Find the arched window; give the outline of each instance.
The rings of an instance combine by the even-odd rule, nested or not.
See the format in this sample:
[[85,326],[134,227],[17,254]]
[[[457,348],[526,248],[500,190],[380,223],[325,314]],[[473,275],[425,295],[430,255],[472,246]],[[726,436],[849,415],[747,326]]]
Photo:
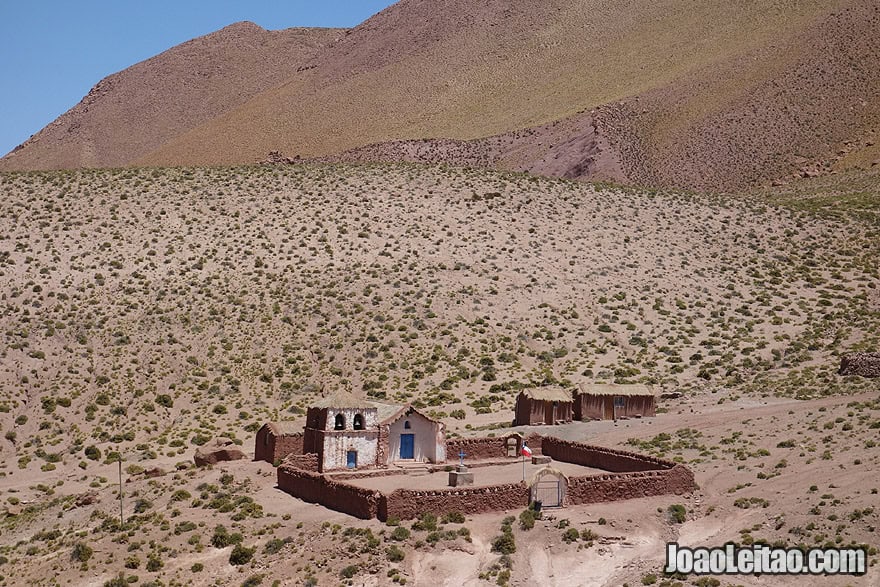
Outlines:
[[411,429],[411,425],[410,421],[406,420],[404,424],[404,429],[408,429],[407,430]]
[[343,414],[337,414],[335,417],[335,423],[334,430],[345,430],[345,418]]
[[362,414],[359,413],[354,416],[353,425],[354,430],[364,430],[364,419]]

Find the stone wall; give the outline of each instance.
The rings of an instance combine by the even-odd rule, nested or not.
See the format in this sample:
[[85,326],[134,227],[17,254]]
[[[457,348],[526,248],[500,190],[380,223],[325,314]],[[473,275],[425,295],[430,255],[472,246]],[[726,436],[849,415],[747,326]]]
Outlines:
[[439,490],[435,491],[419,491],[398,489],[380,499],[378,518],[383,521],[389,518],[397,518],[402,520],[415,518],[424,513],[432,513],[438,516],[453,511],[461,512],[468,515],[495,511],[524,509],[529,504],[529,490],[525,483],[515,483],[476,488]]
[[568,478],[566,505],[589,504],[671,494],[682,495],[691,492],[696,488],[693,473],[682,465],[677,465],[671,469],[630,473],[615,473],[604,475],[574,477]]
[[[512,436],[519,437],[510,434],[505,436],[493,437],[467,438],[446,439],[446,456],[448,461],[457,462],[460,451],[464,451],[466,460],[474,460],[508,458],[507,439]],[[537,434],[531,434],[525,437],[526,443],[535,454],[541,454],[541,449],[543,438]],[[517,453],[515,457],[519,456],[520,441],[517,439]]]
[[303,432],[279,434],[274,425],[266,424],[258,430],[255,439],[255,445],[254,460],[263,461],[273,464],[278,464],[287,456],[291,454],[304,454],[304,441]]
[[880,353],[858,352],[845,355],[841,358],[841,364],[839,374],[845,376],[854,375],[869,378],[876,378],[880,377]]
[[356,487],[351,485],[331,480],[323,475],[302,470],[286,464],[278,468],[278,487],[294,496],[311,503],[318,503],[332,509],[363,519],[368,519],[377,517],[379,510],[379,503],[384,497],[377,491]]
[[670,469],[675,466],[675,463],[646,455],[624,451],[587,445],[575,442],[562,440],[551,437],[544,437],[542,445],[543,454],[557,460],[613,472],[633,472]]
[[[456,488],[428,491],[399,489],[387,494],[350,485],[336,475],[332,477],[314,472],[318,465],[318,454],[292,455],[278,469],[278,487],[296,497],[363,519],[375,517],[385,521],[389,518],[412,519],[427,511],[439,515],[456,510],[467,515],[504,510],[514,511],[528,506],[530,490],[526,483],[503,484],[488,487]],[[640,454],[586,445],[533,434],[524,439],[535,453],[548,455],[556,460],[612,471],[606,474],[570,477],[567,482],[566,504],[573,505],[623,500],[651,496],[689,493],[696,488],[693,473],[682,465]],[[449,440],[447,450],[464,450],[472,458],[496,458],[500,453],[504,462],[505,437]],[[352,472],[351,478],[359,474]]]
[[319,472],[319,462],[318,455],[314,453],[308,453],[304,454],[293,454],[289,455],[284,459],[283,464],[288,465],[301,470],[312,472]]

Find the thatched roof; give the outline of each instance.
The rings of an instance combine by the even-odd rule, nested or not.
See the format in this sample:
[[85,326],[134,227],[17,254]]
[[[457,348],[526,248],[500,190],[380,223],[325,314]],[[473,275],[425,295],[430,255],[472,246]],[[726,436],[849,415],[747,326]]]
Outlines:
[[312,403],[312,407],[323,409],[326,408],[349,409],[366,409],[375,407],[367,399],[360,398],[349,392],[343,391],[338,391],[321,398]]
[[266,424],[266,425],[275,437],[299,434],[303,432],[303,422],[283,421],[281,422],[271,422]]
[[572,393],[568,390],[559,386],[543,386],[523,389],[521,393],[527,398],[539,401],[548,401],[573,402]]
[[654,391],[646,385],[640,384],[603,384],[579,383],[576,394],[593,395],[601,395],[605,396],[609,395],[626,396],[655,396]]

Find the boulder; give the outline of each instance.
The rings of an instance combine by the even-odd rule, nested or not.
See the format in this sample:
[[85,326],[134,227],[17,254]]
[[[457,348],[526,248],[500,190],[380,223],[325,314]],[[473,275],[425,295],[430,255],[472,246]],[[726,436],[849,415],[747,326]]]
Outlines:
[[225,438],[217,438],[196,449],[194,460],[196,466],[214,465],[220,462],[245,459],[246,455],[231,439]]

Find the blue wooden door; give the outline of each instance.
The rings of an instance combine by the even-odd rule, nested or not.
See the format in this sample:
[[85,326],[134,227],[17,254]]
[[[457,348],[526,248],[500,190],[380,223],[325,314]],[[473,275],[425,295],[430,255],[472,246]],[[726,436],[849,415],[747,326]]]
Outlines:
[[347,451],[347,468],[351,469],[355,469],[357,466],[357,451]]
[[400,443],[400,459],[414,459],[414,434],[401,434]]

